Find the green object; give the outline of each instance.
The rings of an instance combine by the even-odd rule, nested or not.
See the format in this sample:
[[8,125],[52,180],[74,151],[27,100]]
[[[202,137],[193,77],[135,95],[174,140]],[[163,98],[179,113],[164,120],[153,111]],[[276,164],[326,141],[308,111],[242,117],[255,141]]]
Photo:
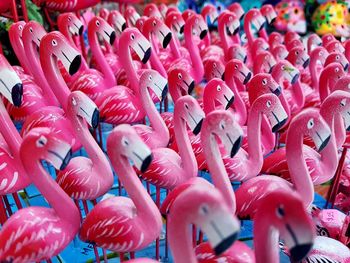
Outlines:
[[41,15],[39,7],[34,4],[33,4],[31,0],[26,0],[26,4],[28,12],[28,16],[29,20],[34,20],[43,25],[44,21],[42,15]]

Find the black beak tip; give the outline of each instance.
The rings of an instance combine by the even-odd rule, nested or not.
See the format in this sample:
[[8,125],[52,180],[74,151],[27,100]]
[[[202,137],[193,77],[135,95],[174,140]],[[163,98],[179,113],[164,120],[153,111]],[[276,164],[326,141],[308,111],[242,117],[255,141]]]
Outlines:
[[99,124],[100,120],[100,114],[98,109],[96,108],[93,113],[92,116],[91,125],[93,129],[96,129]]
[[123,23],[121,30],[122,28],[122,33],[126,28],[127,26],[125,22],[124,25]]
[[319,148],[318,152],[321,152],[328,144],[330,140],[331,136],[330,134],[322,143]]
[[240,30],[240,28],[238,27],[234,30],[233,35],[234,35],[238,34]]
[[250,71],[246,76],[243,82],[244,86],[245,85],[250,81],[252,74]]
[[224,71],[221,77],[221,78],[224,82],[225,78],[225,73]]
[[215,255],[219,256],[220,255],[226,251],[237,239],[238,237],[238,233],[234,233],[225,239],[219,244],[214,248]]
[[289,118],[285,118],[285,119],[276,124],[272,129],[272,133],[273,131],[274,133],[279,131],[286,123],[288,119]]
[[309,58],[303,63],[303,67],[304,69],[308,67],[310,63],[310,58]]
[[244,63],[248,62],[247,61],[247,55],[246,55],[243,60]]
[[169,44],[172,38],[172,35],[170,31],[165,37],[163,41],[163,48],[166,48]]
[[274,66],[271,66],[269,70],[269,74],[271,74],[273,70]]
[[64,158],[61,165],[59,170],[61,170],[61,171],[65,169],[69,163],[71,158],[72,158],[72,150],[70,149],[66,156]]
[[195,83],[196,82],[192,81],[188,88],[188,94],[190,95],[193,91],[195,87]]
[[292,79],[291,84],[295,84],[299,78],[299,74],[296,74]]
[[228,102],[225,108],[225,110],[227,110],[231,107],[234,102],[234,96],[232,96],[232,97]]
[[183,24],[180,28],[180,34],[183,34],[184,30],[184,26]]
[[169,87],[168,89],[168,84],[166,84],[163,90],[161,95],[161,99],[162,101],[166,98],[168,91]]
[[233,146],[232,147],[230,154],[230,158],[233,158],[238,152],[241,147],[241,145],[243,138],[241,135],[235,142]]
[[279,86],[273,91],[273,95],[274,93],[277,97],[278,96],[282,93],[282,89],[281,86]]
[[70,75],[74,75],[79,69],[81,64],[81,55],[77,55],[72,61],[70,66],[69,69],[69,73]]
[[208,30],[203,30],[200,34],[200,39],[203,40],[206,36],[208,32]]
[[312,243],[310,244],[308,244],[298,245],[290,249],[290,253],[291,257],[294,262],[298,262],[305,258],[311,249],[313,245]]
[[258,31],[260,32],[265,26],[266,24],[266,20],[261,26]]
[[14,107],[20,107],[22,103],[23,95],[23,87],[22,83],[18,83],[12,88],[11,95]]
[[194,135],[198,135],[200,133],[203,121],[203,119],[201,119],[194,129],[193,132]]
[[275,23],[276,19],[276,17],[275,17],[271,20],[270,25],[273,25]]
[[346,63],[344,67],[344,71],[347,71],[349,67],[349,63]]
[[110,36],[110,45],[113,45],[116,39],[116,33],[117,32],[113,31]]
[[143,160],[140,171],[143,173],[146,172],[146,171],[149,167],[153,159],[153,155],[151,154],[149,155]]
[[84,26],[82,25],[79,29],[79,35],[81,36],[82,35],[84,30]]
[[147,63],[151,55],[151,48],[149,47],[146,51],[142,60],[142,63],[145,64]]
[[350,124],[346,129],[346,131],[350,131]]

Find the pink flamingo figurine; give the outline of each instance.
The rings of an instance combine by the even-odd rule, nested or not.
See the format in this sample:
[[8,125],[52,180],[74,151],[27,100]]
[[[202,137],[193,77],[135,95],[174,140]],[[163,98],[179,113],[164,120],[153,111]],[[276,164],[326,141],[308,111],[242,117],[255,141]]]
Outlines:
[[134,27],[136,23],[136,21],[140,18],[140,14],[138,13],[132,5],[128,5],[126,9],[125,8],[124,16],[126,20],[127,27]]
[[314,90],[318,90],[319,84],[319,76],[322,69],[325,63],[327,57],[329,53],[328,52],[324,47],[317,47],[311,51],[310,56],[310,62],[309,66],[311,81],[311,85],[310,85]]
[[251,49],[255,38],[254,35],[254,31],[258,32],[262,29],[263,29],[266,22],[265,18],[262,15],[258,9],[253,8],[246,13],[244,20],[244,30],[247,37],[248,45],[249,49]]
[[78,209],[74,203],[54,181],[48,173],[42,167],[41,160],[46,160],[50,163],[57,169],[64,169],[71,157],[71,150],[70,145],[58,139],[55,134],[50,129],[44,128],[36,128],[31,131],[22,142],[20,151],[20,155],[24,168],[29,172],[30,178],[51,206],[53,208],[34,207],[30,207],[20,210],[13,215],[3,226],[0,233],[0,260],[3,262],[31,262],[47,260],[61,252],[73,239],[79,230],[80,224],[80,217]]
[[[309,207],[313,200],[314,196],[314,188],[303,153],[303,147],[302,140],[305,135],[309,135],[313,140],[316,146],[316,149],[320,152],[326,147],[330,140],[331,132],[329,127],[320,115],[318,110],[309,108],[303,111],[294,117],[288,130],[286,146],[286,156],[291,178],[292,184],[279,177],[266,175],[253,178],[243,183],[240,188],[236,191],[237,205],[237,212],[240,217],[252,217],[255,213],[259,199],[278,188],[292,191],[295,189],[300,195],[306,207]],[[257,191],[252,191],[254,189]]]
[[284,36],[281,34],[277,32],[271,32],[270,36],[269,34],[269,38],[268,40],[269,46],[271,50],[275,48],[275,47],[279,45],[283,45],[284,41]]
[[[264,16],[268,25],[273,25],[277,17],[277,14],[273,6],[268,4],[264,4],[260,9],[261,14]],[[268,38],[268,35],[264,27],[259,33],[260,37],[264,38],[267,42]]]
[[160,19],[163,19],[163,17],[158,8],[156,4],[152,3],[148,3],[145,7],[143,13],[144,16],[151,17],[156,17]]
[[314,34],[309,35],[307,42],[307,51],[310,56],[311,54],[311,53],[314,49],[315,48],[322,45],[322,40],[318,35],[314,33]]
[[94,6],[100,2],[100,0],[67,0],[69,1],[63,0],[33,0],[33,4],[34,3],[39,6],[43,6],[48,9],[50,10],[62,12],[74,12]]
[[241,3],[236,2],[234,3],[233,3],[229,6],[226,8],[230,11],[234,13],[235,13],[236,17],[240,19],[238,20],[242,20],[245,14],[244,10],[240,4]]
[[107,151],[115,170],[123,184],[130,198],[120,197],[114,197],[108,198],[98,203],[87,216],[82,225],[80,232],[80,238],[84,241],[93,243],[100,247],[119,252],[135,251],[145,247],[159,236],[162,225],[161,216],[158,209],[138,178],[128,160],[132,160],[135,166],[142,172],[146,170],[152,161],[152,155],[150,150],[137,135],[133,128],[126,124],[122,124],[115,128],[109,136],[107,142]]

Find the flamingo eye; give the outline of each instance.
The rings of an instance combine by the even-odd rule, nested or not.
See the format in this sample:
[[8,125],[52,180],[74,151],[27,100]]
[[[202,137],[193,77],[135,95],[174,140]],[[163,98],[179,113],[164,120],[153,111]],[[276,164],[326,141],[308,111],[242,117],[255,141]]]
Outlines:
[[128,145],[129,147],[129,143],[128,139],[124,138],[123,137],[122,142],[123,146],[127,147]]
[[178,73],[178,78],[181,79],[182,79],[182,74],[180,73]]
[[336,60],[339,60],[340,58],[340,56],[338,54],[336,57]]
[[283,218],[285,215],[285,210],[283,206],[281,205],[277,207],[276,212],[276,213],[279,218]]
[[267,107],[270,108],[272,104],[271,101],[267,101],[266,104]]
[[299,55],[299,51],[296,51],[295,54],[298,55]]
[[285,69],[285,66],[283,64],[281,68],[284,72]]
[[323,56],[323,52],[321,51],[319,54],[319,56]]
[[199,209],[199,213],[202,215],[206,215],[209,214],[209,206],[206,204],[202,204],[204,205],[201,205]]
[[131,40],[134,40],[135,39],[135,35],[133,34],[130,35]]
[[29,30],[32,34],[33,32],[33,30],[30,26]]
[[237,64],[233,67],[236,69],[238,69],[238,65]]
[[225,128],[225,123],[226,122],[222,121],[220,123],[220,127],[223,131]]
[[20,24],[18,28],[20,29],[18,30],[23,30],[23,26],[21,25]]
[[314,127],[314,119],[312,118],[308,121],[307,126],[307,128],[310,129]]
[[58,44],[56,40],[54,40],[56,39],[52,40],[52,46],[57,46],[57,44]]
[[96,27],[97,25],[99,28],[100,24],[100,23],[97,19],[96,23]]
[[186,109],[189,109],[189,107],[187,103],[184,104],[184,105]]
[[156,21],[153,21],[153,26],[156,26],[157,22],[156,24]]
[[221,91],[221,86],[219,84],[217,87],[217,91]]
[[345,98],[342,100],[341,100],[340,104],[343,108],[346,104],[346,100]]
[[149,80],[152,80],[152,75],[150,75],[149,78]]
[[263,86],[264,85],[267,85],[267,79],[265,77],[262,81]]
[[72,20],[71,17],[68,17],[68,21],[71,21]]
[[36,141],[36,146],[40,148],[44,147],[47,143],[47,138],[43,136],[39,136],[41,137]]
[[216,63],[213,63],[213,67],[216,68],[217,67]]
[[339,72],[339,68],[335,68],[335,71],[336,73]]

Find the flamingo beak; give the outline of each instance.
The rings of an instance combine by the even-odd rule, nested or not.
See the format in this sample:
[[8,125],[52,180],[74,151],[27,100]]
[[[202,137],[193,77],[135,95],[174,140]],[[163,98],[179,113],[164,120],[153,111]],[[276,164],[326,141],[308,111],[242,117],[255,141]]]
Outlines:
[[60,171],[61,169],[61,171],[65,169],[69,163],[72,157],[72,150],[70,149],[63,159],[62,163],[59,169]]
[[[100,120],[100,116],[99,111],[95,103],[86,95],[82,93],[81,94],[81,98],[79,101],[78,110],[77,114],[81,117],[85,119],[88,124],[94,129],[98,126]],[[77,103],[74,99],[72,104]]]
[[195,87],[195,84],[194,79],[190,84],[188,88],[188,94],[191,94]]
[[7,69],[0,70],[0,93],[12,104],[17,107],[20,107],[22,103],[23,95],[23,86],[22,82],[18,76],[13,70],[9,69],[5,68]]
[[79,29],[79,35],[81,36],[82,35],[84,30],[84,26],[82,24]]
[[145,143],[140,139],[138,139],[139,142],[135,144],[132,150],[131,151],[130,158],[133,162],[136,168],[143,173],[146,172],[152,162],[153,158],[152,152],[151,151]]

